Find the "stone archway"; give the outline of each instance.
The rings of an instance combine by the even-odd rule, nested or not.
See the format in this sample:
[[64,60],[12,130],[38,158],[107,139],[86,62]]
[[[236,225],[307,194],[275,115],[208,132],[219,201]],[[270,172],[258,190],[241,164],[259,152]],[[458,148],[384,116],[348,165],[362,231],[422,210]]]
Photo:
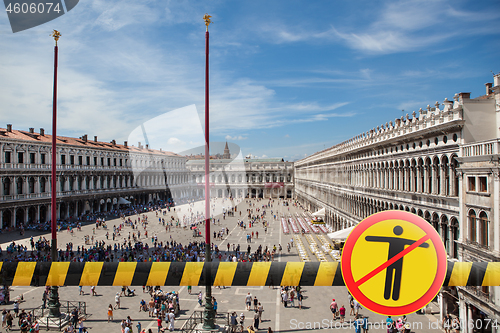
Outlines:
[[2,216],[3,225],[2,226],[3,228],[7,228],[12,227],[12,213],[10,209],[7,209],[3,211]]
[[36,222],[36,215],[37,211],[36,207],[32,206],[28,208],[28,223],[32,223]]

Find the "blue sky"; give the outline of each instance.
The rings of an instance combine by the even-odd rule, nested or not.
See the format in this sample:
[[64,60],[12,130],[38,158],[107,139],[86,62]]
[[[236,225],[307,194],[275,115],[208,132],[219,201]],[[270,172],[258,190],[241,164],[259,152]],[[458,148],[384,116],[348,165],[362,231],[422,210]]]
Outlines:
[[230,141],[240,146],[243,153],[261,157],[283,157],[287,160],[295,160],[343,141],[403,115],[435,103],[460,92],[471,92],[473,98],[485,93],[484,83],[493,81],[492,74],[500,71],[498,56],[500,49],[500,1],[492,1],[206,1],[82,0],[74,9],[58,19],[37,27],[13,34],[6,13],[0,14],[0,104],[1,128],[12,122],[14,129],[44,128],[51,133],[53,41],[49,35],[53,28],[61,31],[59,75],[58,134],[78,137],[84,134],[97,135],[99,140],[124,142],[140,124],[161,120],[153,127],[177,146],[172,150],[183,151],[203,144],[200,128],[193,130],[193,119],[185,123],[183,118],[161,117],[166,113],[183,108],[190,115],[204,112],[204,72],[205,28],[202,16],[209,12],[214,22],[210,27],[210,81],[211,141]]

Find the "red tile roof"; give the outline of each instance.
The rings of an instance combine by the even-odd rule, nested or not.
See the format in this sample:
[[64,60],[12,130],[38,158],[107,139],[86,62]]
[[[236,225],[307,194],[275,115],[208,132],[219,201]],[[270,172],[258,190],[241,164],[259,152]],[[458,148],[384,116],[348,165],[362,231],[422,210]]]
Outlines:
[[[122,151],[142,153],[149,153],[159,155],[174,156],[180,157],[181,156],[172,152],[141,148],[133,146],[127,146],[105,142],[89,140],[85,141],[80,138],[76,138],[60,136],[57,136],[56,145],[64,145],[77,146],[91,148],[101,148]],[[52,135],[44,134],[46,135],[40,135],[40,133],[30,133],[29,131],[13,130],[9,132],[4,128],[0,128],[0,138],[6,138],[25,141],[38,142],[50,144],[52,141]]]

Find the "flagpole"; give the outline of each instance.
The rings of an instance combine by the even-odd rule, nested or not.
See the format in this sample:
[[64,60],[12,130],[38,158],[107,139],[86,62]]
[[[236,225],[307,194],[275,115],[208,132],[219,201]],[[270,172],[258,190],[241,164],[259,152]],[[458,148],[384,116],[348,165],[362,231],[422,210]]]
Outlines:
[[203,329],[214,329],[215,327],[214,319],[215,315],[212,300],[212,280],[210,264],[211,260],[210,220],[210,203],[209,160],[210,155],[209,146],[209,36],[208,27],[211,22],[210,15],[205,14],[203,18],[206,25],[206,32],[205,36],[206,44],[206,60],[205,83],[205,239],[205,264],[205,271],[206,289],[205,304],[203,324]]
[[[51,36],[55,38],[54,59],[54,71],[53,94],[53,108],[52,131],[52,153],[51,176],[51,230],[52,234],[51,243],[51,258],[52,262],[57,262],[57,224],[57,219],[56,194],[57,196],[56,167],[57,162],[56,139],[57,109],[57,78],[58,56],[58,49],[57,42],[61,35],[57,30],[54,30]],[[61,317],[58,290],[58,286],[51,286],[51,290],[48,303],[49,311],[49,317]]]

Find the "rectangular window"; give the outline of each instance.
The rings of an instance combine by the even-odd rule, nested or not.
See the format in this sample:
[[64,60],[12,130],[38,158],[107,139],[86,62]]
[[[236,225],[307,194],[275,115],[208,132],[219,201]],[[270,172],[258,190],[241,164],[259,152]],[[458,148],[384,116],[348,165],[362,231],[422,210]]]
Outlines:
[[118,165],[123,166],[123,161],[121,158],[119,161],[120,164]]
[[18,163],[24,163],[24,153],[22,152],[18,152]]
[[109,157],[107,160],[107,165],[110,166],[111,166],[111,160]]
[[61,164],[64,165],[66,164],[66,156],[65,155],[61,155]]
[[118,159],[114,158],[114,166],[117,166],[117,160]]
[[487,187],[487,177],[478,177],[479,181],[479,191],[482,192],[488,192]]
[[5,153],[5,163],[11,163],[11,152],[7,151]]
[[35,164],[35,153],[30,153],[30,164]]
[[46,162],[46,155],[44,154],[42,154],[40,155],[41,159],[41,164],[45,164]]
[[104,166],[104,158],[101,157],[101,166]]
[[94,165],[97,165],[98,164],[97,160],[98,161],[96,156],[95,158],[94,156]]
[[70,165],[74,165],[75,163],[75,156],[74,155],[70,155]]
[[474,177],[468,177],[468,191],[476,191],[476,178]]
[[86,164],[89,165],[90,165],[90,156],[87,156],[86,159]]
[[83,156],[78,156],[79,165],[83,165]]

